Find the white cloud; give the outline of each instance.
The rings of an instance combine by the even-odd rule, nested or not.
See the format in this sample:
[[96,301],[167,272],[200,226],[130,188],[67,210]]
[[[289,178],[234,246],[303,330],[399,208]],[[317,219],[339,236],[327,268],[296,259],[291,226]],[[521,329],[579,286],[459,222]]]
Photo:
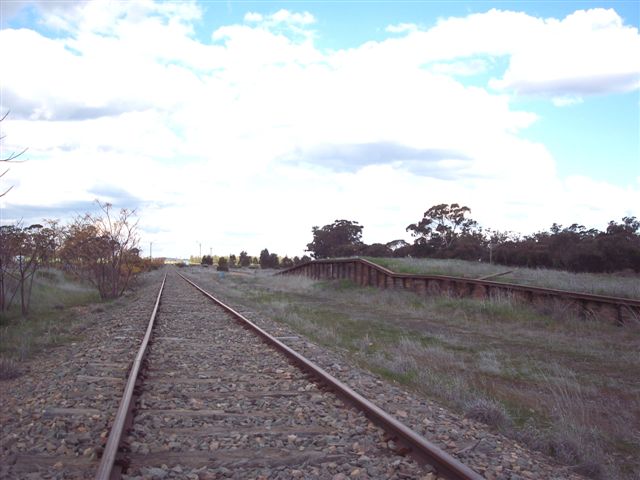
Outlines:
[[268,20],[274,23],[285,23],[302,25],[304,26],[312,24],[316,21],[314,16],[308,12],[299,13],[291,12],[285,9],[282,9],[267,17]]
[[247,12],[244,17],[244,21],[247,22],[262,22],[264,19],[263,15],[259,13],[255,12]]
[[312,13],[306,12],[301,13],[293,12],[285,9],[281,9],[274,13],[265,15],[257,12],[247,12],[244,16],[244,22],[257,24],[263,28],[270,29],[277,29],[281,27],[288,27],[291,32],[302,34],[309,34],[311,33],[303,29],[317,22]]
[[[493,9],[485,13],[440,19],[435,27],[424,30],[407,29],[408,34],[404,37],[369,43],[345,53],[344,60],[369,62],[377,58],[379,63],[399,68],[477,57],[508,57],[509,65],[503,76],[492,79],[490,87],[501,91],[557,97],[568,95],[584,95],[631,91],[640,87],[640,37],[637,27],[626,25],[613,9],[578,10],[562,20],[537,18],[521,12],[504,11]],[[402,30],[396,26],[390,30]]]
[[462,76],[471,76],[485,73],[489,67],[487,60],[483,59],[471,59],[464,61],[458,61],[443,63],[438,63],[434,64],[429,68],[432,72],[445,75]]
[[495,88],[510,90],[525,94],[578,95],[630,91],[640,87],[640,36],[637,28],[623,25],[620,17],[614,10],[594,9],[586,11],[578,11],[561,21],[549,20],[536,26],[537,36],[531,36],[512,52],[509,67],[502,78],[491,83]]
[[418,28],[417,25],[410,23],[398,23],[400,24],[388,25],[385,29],[386,32],[399,34],[400,33],[412,32],[417,31]]
[[562,107],[574,105],[583,103],[584,101],[582,97],[574,96],[562,96],[558,97],[553,97],[552,102],[555,106]]
[[[554,159],[543,144],[524,140],[520,133],[539,119],[534,113],[514,110],[509,92],[517,87],[522,65],[512,64],[497,91],[467,86],[454,76],[482,73],[493,66],[492,55],[541,56],[527,38],[550,31],[577,35],[571,49],[592,45],[589,35],[606,35],[612,47],[617,42],[634,45],[634,36],[607,11],[590,11],[571,21],[540,20],[521,13],[492,11],[463,18],[442,20],[433,29],[421,31],[406,27],[406,36],[328,53],[317,48],[308,29],[315,21],[314,15],[283,10],[267,15],[247,12],[244,25],[226,25],[211,33],[212,44],[195,39],[192,23],[201,14],[194,4],[119,3],[112,9],[99,2],[46,15],[43,20],[63,30],[54,40],[27,29],[0,31],[0,43],[20,46],[3,54],[3,109],[12,108],[12,117],[2,128],[9,148],[29,146],[30,161],[14,166],[3,184],[16,183],[16,188],[2,200],[10,213],[41,205],[57,206],[102,197],[132,202],[140,208],[146,241],[153,241],[156,254],[183,255],[196,252],[197,241],[219,253],[237,252],[242,248],[255,255],[265,246],[280,253],[299,254],[310,239],[310,226],[327,224],[338,218],[355,219],[365,225],[365,242],[385,241],[404,236],[405,225],[417,221],[430,204],[459,201],[472,207],[474,216],[486,225],[530,232],[556,221],[598,226],[620,216],[619,205],[640,205],[640,185],[630,190],[586,179],[558,180]],[[558,104],[576,101],[578,93],[552,93]],[[570,74],[551,61],[544,78]],[[598,67],[607,75],[621,70],[613,63]],[[606,196],[580,193],[586,191],[606,192]],[[551,47],[541,40],[542,53]]]

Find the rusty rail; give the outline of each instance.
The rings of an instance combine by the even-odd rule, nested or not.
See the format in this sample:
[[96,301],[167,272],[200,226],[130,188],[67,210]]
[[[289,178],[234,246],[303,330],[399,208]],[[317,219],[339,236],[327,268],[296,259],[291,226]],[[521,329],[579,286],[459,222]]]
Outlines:
[[442,450],[414,431],[331,375],[323,369],[283,343],[262,329],[229,306],[225,304],[184,276],[179,273],[177,274],[208,298],[224,309],[238,320],[246,327],[260,336],[269,344],[284,354],[302,369],[316,378],[323,384],[332,390],[349,403],[365,413],[368,418],[398,439],[400,443],[408,449],[410,454],[419,461],[432,465],[439,474],[451,480],[482,480],[483,477]]
[[507,270],[509,271],[500,272],[484,276],[478,278],[478,280],[488,280],[494,278],[495,278],[509,274],[513,272],[513,270]]
[[488,280],[438,275],[425,275],[398,273],[359,257],[346,259],[331,259],[310,261],[279,272],[278,275],[301,274],[318,279],[349,279],[360,285],[384,288],[402,288],[411,290],[419,294],[436,293],[447,293],[457,296],[471,296],[479,298],[486,298],[497,293],[509,293],[518,298],[534,304],[552,299],[565,302],[569,307],[578,308],[580,314],[587,312],[603,316],[620,324],[640,320],[640,300],[600,295],[500,282]]
[[120,477],[118,473],[114,471],[120,442],[124,431],[131,416],[133,406],[132,402],[134,390],[142,362],[150,339],[164,286],[166,281],[166,273],[159,290],[153,311],[150,318],[144,338],[136,356],[129,374],[122,398],[121,400],[95,477],[96,480],[107,480]]

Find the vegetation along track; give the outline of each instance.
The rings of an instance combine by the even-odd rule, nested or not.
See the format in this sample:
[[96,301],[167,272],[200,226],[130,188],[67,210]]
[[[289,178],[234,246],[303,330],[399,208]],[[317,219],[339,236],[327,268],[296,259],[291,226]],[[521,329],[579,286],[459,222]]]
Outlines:
[[[168,476],[183,478],[336,478],[356,477],[381,478],[422,478],[431,470],[436,470],[438,476],[451,479],[477,479],[481,477],[421,437],[228,307],[216,300],[191,282],[170,274],[161,290],[143,343],[136,359],[97,474],[95,478],[164,478]],[[259,335],[249,335],[246,326]],[[389,444],[396,445],[395,452],[388,448]],[[140,378],[134,378],[140,365]],[[265,341],[276,348],[265,348]],[[148,352],[143,353],[148,340]]]

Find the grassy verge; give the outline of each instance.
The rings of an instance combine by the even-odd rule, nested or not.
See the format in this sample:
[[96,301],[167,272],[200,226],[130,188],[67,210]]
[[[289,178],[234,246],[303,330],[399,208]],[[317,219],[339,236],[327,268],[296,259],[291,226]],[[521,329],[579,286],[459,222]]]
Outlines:
[[491,278],[492,281],[512,283],[571,291],[629,298],[640,299],[640,275],[631,273],[619,274],[601,274],[575,273],[546,269],[533,269],[492,265],[484,263],[460,260],[397,258],[367,258],[368,260],[398,273],[453,276],[469,278],[479,278],[495,274],[511,271],[511,273]]
[[25,317],[21,317],[19,305],[0,315],[0,379],[7,379],[19,376],[23,371],[23,361],[44,348],[71,341],[75,338],[74,332],[80,323],[72,307],[101,301],[95,289],[75,282],[56,269],[39,271],[34,282],[30,313]]
[[558,322],[508,298],[485,300],[418,297],[412,293],[361,288],[349,282],[315,282],[303,277],[228,276],[220,278],[205,271],[194,272],[215,285],[216,292],[228,299],[256,309],[326,346],[345,352],[357,363],[466,415],[479,420],[546,453],[594,478],[636,479],[640,471],[640,460],[636,454],[640,449],[640,385],[637,380],[640,376],[640,331],[638,326],[621,327],[569,318]]

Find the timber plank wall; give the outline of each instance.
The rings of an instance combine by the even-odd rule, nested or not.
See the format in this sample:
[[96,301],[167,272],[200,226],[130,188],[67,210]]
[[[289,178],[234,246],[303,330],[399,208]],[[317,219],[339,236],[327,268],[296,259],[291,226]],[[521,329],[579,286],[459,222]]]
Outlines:
[[301,264],[278,273],[278,275],[302,275],[315,279],[348,279],[359,285],[390,289],[403,289],[412,291],[419,295],[446,295],[454,297],[473,297],[481,299],[508,295],[517,300],[530,303],[544,311],[565,311],[570,314],[610,321],[620,324],[640,322],[640,300],[605,296],[560,290],[468,278],[434,275],[421,275],[397,273],[367,260],[358,258],[315,260]]

